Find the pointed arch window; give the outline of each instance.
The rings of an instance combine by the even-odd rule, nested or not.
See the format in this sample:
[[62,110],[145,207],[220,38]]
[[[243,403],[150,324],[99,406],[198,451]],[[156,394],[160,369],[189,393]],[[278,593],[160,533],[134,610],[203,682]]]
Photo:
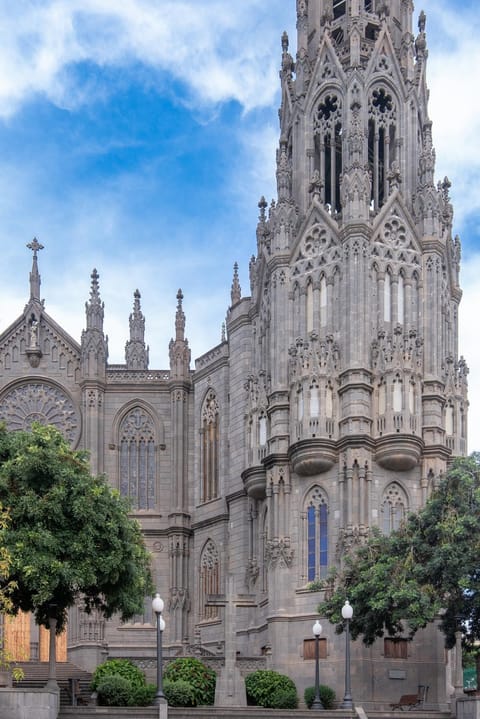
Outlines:
[[324,97],[319,103],[314,120],[315,144],[316,152],[315,169],[319,172],[322,185],[322,195],[324,203],[329,206],[332,212],[337,212],[341,211],[340,196],[340,180],[343,166],[342,147],[342,110],[339,98],[332,94]]
[[319,388],[317,383],[314,379],[310,387],[310,418],[318,418],[320,413],[320,405]]
[[325,277],[323,276],[320,282],[320,327],[324,328],[327,324],[327,283]]
[[449,402],[446,407],[445,416],[445,431],[447,436],[452,436],[454,433],[454,410],[453,406],[451,402]]
[[199,599],[199,613],[200,621],[210,621],[218,619],[218,608],[214,606],[209,606],[208,601],[209,595],[219,594],[220,580],[220,570],[218,550],[214,542],[209,539],[206,543],[201,554],[200,561],[200,576]]
[[201,444],[201,473],[202,477],[201,496],[201,500],[205,502],[218,497],[219,458],[219,408],[217,399],[214,391],[210,390],[207,395],[203,404],[202,413]]
[[314,326],[314,299],[313,286],[310,281],[307,286],[306,299],[306,307],[307,329],[307,333],[313,332]]
[[384,289],[384,321],[390,323],[391,321],[391,311],[392,307],[391,296],[391,285],[392,287],[391,275],[389,271],[385,272]]
[[306,498],[306,503],[304,516],[307,553],[307,568],[306,566],[307,581],[315,581],[326,577],[328,569],[328,505],[326,496],[319,486],[314,486]]
[[388,535],[399,528],[401,523],[405,518],[408,508],[407,498],[405,493],[401,486],[395,482],[391,482],[384,491],[381,509],[382,523],[382,530],[384,534]]
[[400,273],[398,278],[397,291],[397,312],[398,316],[397,320],[399,324],[403,325],[405,321],[405,307],[404,296],[405,298],[404,289],[404,276]]
[[156,457],[155,446],[155,428],[153,418],[142,407],[136,407],[129,412],[122,421],[119,428],[120,468],[120,493],[124,496],[129,498],[134,509],[143,510],[153,509],[155,504]]
[[368,146],[368,160],[372,178],[372,192],[371,199],[375,210],[381,208],[388,196],[389,171],[396,158],[396,111],[394,101],[391,94],[383,87],[377,87],[372,92],[369,103]]

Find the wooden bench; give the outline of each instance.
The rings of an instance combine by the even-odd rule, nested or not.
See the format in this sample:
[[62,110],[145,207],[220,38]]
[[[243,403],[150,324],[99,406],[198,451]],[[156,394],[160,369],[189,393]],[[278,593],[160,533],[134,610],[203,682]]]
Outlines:
[[427,698],[429,687],[428,685],[419,685],[418,690],[416,694],[406,694],[401,696],[399,701],[390,705],[392,710],[400,709],[401,710],[411,710],[423,706]]
[[423,703],[422,697],[419,696],[419,694],[406,694],[401,696],[399,701],[390,705],[393,710],[399,709],[402,710],[410,710],[415,708],[419,706]]

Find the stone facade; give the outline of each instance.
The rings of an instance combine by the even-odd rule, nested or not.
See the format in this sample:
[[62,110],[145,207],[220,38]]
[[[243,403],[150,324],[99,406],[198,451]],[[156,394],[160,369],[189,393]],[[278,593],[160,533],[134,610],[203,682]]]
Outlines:
[[[168,371],[149,370],[140,293],[135,292],[124,365],[109,365],[98,273],[93,270],[84,331],[79,344],[46,313],[40,290],[37,240],[28,245],[33,254],[29,301],[22,315],[0,336],[0,414],[10,428],[28,428],[33,419],[56,425],[75,446],[89,449],[93,472],[105,472],[114,486],[131,499],[152,555],[156,584],[166,601],[166,656],[191,653],[214,657],[238,655],[290,674],[300,690],[313,683],[311,630],[329,567],[341,564],[344,554],[363,541],[373,525],[389,533],[410,510],[420,509],[452,456],[466,454],[467,418],[467,368],[457,349],[460,241],[453,237],[449,179],[434,185],[435,154],[427,105],[425,15],[420,14],[416,39],[412,32],[413,0],[297,0],[297,54],[293,59],[286,34],[282,36],[280,134],[277,161],[278,198],[269,205],[260,199],[256,254],[250,260],[250,296],[243,298],[235,266],[225,336],[221,344],[196,360],[192,371],[180,290]],[[441,633],[433,626],[410,642],[379,641],[368,651],[357,642],[352,649],[353,697],[366,706],[390,702],[427,684],[431,703],[443,707],[449,698]],[[71,659],[90,667],[106,655],[153,656],[155,637],[148,600],[144,616],[122,626],[76,609],[70,617],[68,642]],[[343,693],[344,639],[325,621],[321,681]],[[211,600],[230,587],[224,602]]]

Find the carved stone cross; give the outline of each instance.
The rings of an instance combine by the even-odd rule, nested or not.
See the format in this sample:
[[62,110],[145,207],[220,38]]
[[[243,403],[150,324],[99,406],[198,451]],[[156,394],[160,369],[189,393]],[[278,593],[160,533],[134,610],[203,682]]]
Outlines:
[[35,259],[37,256],[37,252],[45,248],[44,247],[41,243],[38,242],[38,241],[36,237],[35,237],[32,242],[26,245],[27,248],[33,251]]
[[225,607],[224,626],[224,641],[225,663],[217,682],[215,704],[219,706],[246,706],[246,700],[244,683],[236,663],[236,613],[237,607],[255,607],[256,603],[254,595],[235,594],[235,580],[233,575],[228,575],[226,583],[226,594],[208,595],[206,605],[210,606]]

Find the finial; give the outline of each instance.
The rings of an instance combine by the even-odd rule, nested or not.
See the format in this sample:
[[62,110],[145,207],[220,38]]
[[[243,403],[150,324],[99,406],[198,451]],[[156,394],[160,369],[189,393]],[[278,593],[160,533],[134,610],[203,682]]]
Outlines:
[[426,20],[427,18],[425,12],[422,10],[420,13],[418,23],[418,28],[420,33],[424,33],[426,28]]
[[28,249],[32,250],[33,254],[32,269],[30,275],[30,300],[35,300],[40,301],[40,287],[41,281],[39,271],[38,272],[37,255],[38,251],[44,249],[44,246],[38,242],[37,238],[35,237],[32,242],[26,245]]
[[284,53],[288,52],[289,46],[289,39],[288,34],[285,30],[282,35],[281,42],[282,40],[282,47],[283,53]]
[[260,214],[259,218],[260,222],[264,223],[266,219],[266,212],[267,204],[266,200],[264,196],[262,196],[258,204],[258,206],[260,210]]
[[179,289],[176,296],[177,301],[176,322],[175,320],[176,332],[176,340],[184,340],[185,322],[185,316],[182,307],[182,303],[184,296],[181,289]]
[[223,344],[226,340],[226,323],[224,322],[222,324],[221,337],[221,341]]
[[33,241],[25,246],[34,252],[34,260],[35,258],[36,260],[38,251],[39,251],[45,248],[44,247],[41,243],[40,244],[35,236],[33,240]]
[[235,262],[234,267],[234,271],[233,280],[231,288],[231,302],[232,306],[240,302],[241,298],[241,289],[239,281],[238,270],[238,264],[239,263]]

